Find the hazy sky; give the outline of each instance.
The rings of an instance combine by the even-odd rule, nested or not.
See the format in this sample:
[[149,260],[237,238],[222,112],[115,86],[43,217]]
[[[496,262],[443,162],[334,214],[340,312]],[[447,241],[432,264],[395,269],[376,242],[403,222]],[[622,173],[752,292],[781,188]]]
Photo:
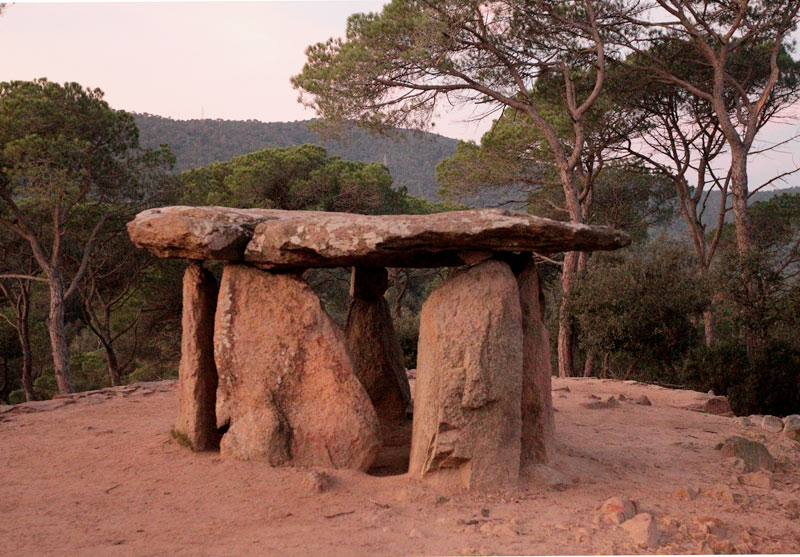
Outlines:
[[[145,112],[179,119],[208,118],[272,121],[304,120],[316,116],[296,102],[297,94],[288,81],[303,68],[306,46],[344,33],[348,14],[380,10],[383,0],[354,1],[328,1],[260,2],[17,3],[9,6],[0,18],[0,81],[46,77],[56,82],[75,81],[83,85],[102,88],[111,107],[137,112]],[[778,173],[800,166],[800,156],[796,156],[797,143],[757,158],[750,164],[753,187]],[[472,114],[466,110],[456,114],[444,115],[437,121],[436,131],[446,136],[478,140],[490,121],[479,124],[465,122]],[[777,142],[800,132],[797,120],[789,124],[772,125],[759,136],[768,142]],[[789,179],[789,185],[800,184],[800,175]]]
[[[264,121],[291,121],[311,118],[316,115],[296,102],[297,92],[290,86],[289,77],[300,72],[305,60],[304,50],[310,44],[344,34],[347,18],[351,13],[381,10],[383,1],[306,1],[302,2],[255,2],[23,3],[10,6],[0,18],[0,80],[44,78],[59,82],[72,81],[102,89],[112,107],[184,119],[200,118],[253,119]],[[475,125],[442,122],[437,127],[443,135],[480,138]]]

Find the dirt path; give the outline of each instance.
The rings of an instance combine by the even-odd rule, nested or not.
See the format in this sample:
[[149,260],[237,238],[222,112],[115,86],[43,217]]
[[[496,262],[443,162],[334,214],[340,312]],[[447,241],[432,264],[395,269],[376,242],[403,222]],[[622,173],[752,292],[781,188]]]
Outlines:
[[[261,463],[224,461],[216,453],[194,454],[175,443],[169,433],[177,408],[176,392],[171,384],[134,389],[126,393],[99,393],[55,409],[30,414],[0,413],[0,555],[80,554],[85,555],[358,555],[691,553],[714,550],[722,552],[800,553],[800,446],[754,426],[739,428],[732,419],[677,408],[698,401],[704,394],[606,380],[555,380],[554,393],[558,444],[555,466],[564,482],[562,486],[528,482],[517,490],[479,495],[439,494],[403,476],[378,476],[333,470],[331,490],[316,494],[304,485],[308,470],[270,468]],[[713,448],[731,434],[764,441],[778,462],[772,490],[739,485],[734,463]],[[637,500],[641,510],[655,515],[662,541],[656,549],[639,548],[623,528],[604,520],[595,507],[614,495]],[[654,405],[644,406],[625,402],[613,409],[586,409],[590,393],[601,397],[646,395]],[[685,499],[674,493],[684,487],[703,490],[696,499]]]

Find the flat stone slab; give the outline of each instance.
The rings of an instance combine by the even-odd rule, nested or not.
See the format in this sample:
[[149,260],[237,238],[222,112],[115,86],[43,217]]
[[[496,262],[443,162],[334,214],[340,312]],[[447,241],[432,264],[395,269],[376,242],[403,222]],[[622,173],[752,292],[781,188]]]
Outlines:
[[158,257],[167,258],[182,258],[198,260],[227,260],[238,261],[243,260],[245,247],[251,238],[255,227],[263,221],[281,218],[295,218],[307,211],[289,211],[262,209],[242,209],[222,207],[204,207],[173,206],[146,210],[138,214],[135,219],[127,224],[128,233],[135,246],[146,249]]
[[383,215],[377,216],[311,211],[295,211],[174,206],[144,211],[128,224],[128,232],[134,244],[158,256],[202,260],[246,261],[266,269],[291,269],[346,266],[425,267],[457,266],[472,262],[477,252],[539,252],[614,250],[629,245],[628,234],[606,227],[571,224],[508,210],[490,209],[450,212],[422,215]]

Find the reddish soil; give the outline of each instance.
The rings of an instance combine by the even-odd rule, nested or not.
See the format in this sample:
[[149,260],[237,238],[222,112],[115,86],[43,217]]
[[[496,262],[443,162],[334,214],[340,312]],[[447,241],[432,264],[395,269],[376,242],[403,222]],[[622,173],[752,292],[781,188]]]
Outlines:
[[[408,429],[395,432],[373,475],[344,471],[327,471],[334,482],[328,492],[314,493],[305,486],[309,470],[270,468],[262,463],[222,460],[217,453],[193,454],[169,436],[178,403],[173,385],[86,396],[60,408],[28,414],[17,409],[0,414],[0,555],[78,554],[83,555],[246,555],[588,554],[733,552],[800,553],[800,445],[754,426],[741,427],[729,418],[680,409],[705,397],[699,393],[605,380],[554,380],[554,388],[569,386],[570,392],[554,390],[558,447],[554,466],[566,484],[549,486],[527,480],[518,489],[479,494],[443,494],[401,475],[387,475],[402,469]],[[739,485],[734,459],[726,459],[714,446],[730,435],[740,435],[764,442],[778,461],[772,490]],[[629,497],[657,519],[662,543],[654,549],[639,548],[623,528],[601,519],[596,507],[611,496]],[[646,395],[654,405],[642,406],[623,401],[617,408],[586,409],[590,393],[601,397]],[[690,501],[675,493],[682,488],[698,488],[702,494]]]

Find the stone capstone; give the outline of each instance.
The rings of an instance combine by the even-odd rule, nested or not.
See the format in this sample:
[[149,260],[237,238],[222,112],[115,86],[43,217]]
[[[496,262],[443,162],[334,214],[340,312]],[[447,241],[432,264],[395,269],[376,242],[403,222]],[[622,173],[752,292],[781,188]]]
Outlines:
[[523,359],[522,319],[517,281],[509,266],[499,261],[490,260],[461,272],[443,283],[426,300],[421,311],[414,416],[409,472],[438,486],[449,488],[479,488],[517,484],[519,477],[522,423],[521,398]]
[[220,443],[222,456],[248,460],[262,460],[274,465],[367,469],[378,455],[380,436],[377,416],[364,388],[355,376],[342,332],[335,325],[308,284],[296,275],[267,273],[251,267],[231,264],[225,267],[221,284],[215,322],[214,349],[219,378],[216,418],[228,427]]
[[411,399],[409,383],[406,373],[402,350],[395,334],[389,307],[383,295],[388,285],[387,271],[383,268],[367,268],[355,267],[352,272],[351,287],[352,300],[348,311],[345,333],[356,376],[365,388],[382,423],[404,418]]
[[184,258],[196,260],[243,260],[246,245],[250,240],[256,225],[266,220],[292,217],[297,218],[308,211],[286,211],[263,209],[243,209],[223,207],[201,207],[174,206],[146,210],[140,213],[127,226],[128,233],[134,245],[147,250],[161,258]]
[[215,449],[219,446],[220,435],[217,429],[215,410],[217,383],[217,372],[213,352],[214,318],[217,302],[218,286],[215,277],[199,263],[194,262],[186,269],[183,280],[183,299],[181,353],[178,388],[179,394],[179,411],[174,430],[186,437],[194,450],[199,451]]
[[128,225],[128,232],[134,244],[158,256],[206,260],[248,261],[267,269],[298,269],[316,267],[360,266],[383,267],[428,267],[457,266],[474,263],[496,252],[540,252],[610,250],[628,245],[631,239],[624,233],[610,228],[560,222],[515,211],[492,209],[457,211],[424,215],[383,215],[377,216],[311,211],[294,211],[175,206],[148,210],[138,214]]

